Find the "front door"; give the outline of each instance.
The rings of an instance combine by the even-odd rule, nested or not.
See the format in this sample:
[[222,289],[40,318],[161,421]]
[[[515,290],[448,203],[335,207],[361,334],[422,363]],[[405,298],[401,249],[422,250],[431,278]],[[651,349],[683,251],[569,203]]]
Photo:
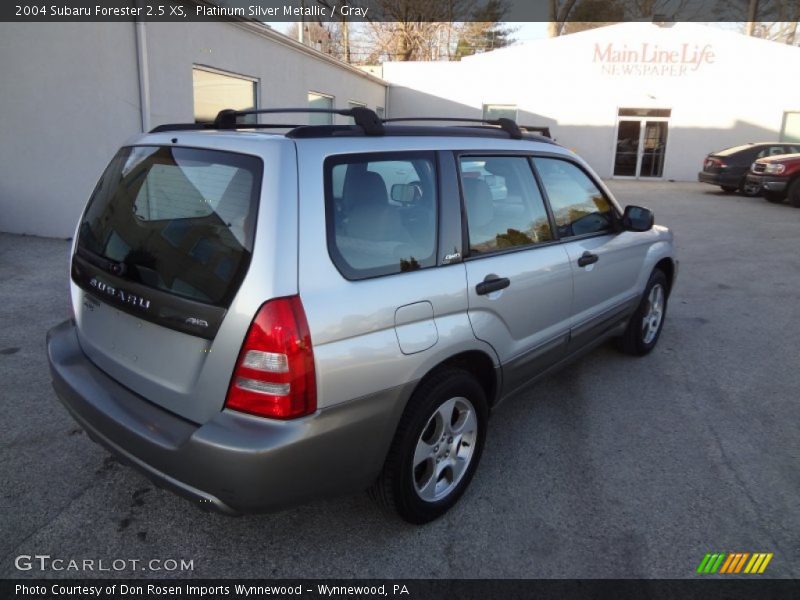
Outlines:
[[462,156],[459,163],[469,237],[469,256],[465,263],[468,289],[469,319],[476,337],[491,344],[503,365],[504,392],[511,392],[565,355],[569,336],[570,309],[572,301],[572,272],[564,245],[556,242],[541,193],[535,181],[529,159],[523,156]]
[[[668,116],[662,116],[670,111],[662,109],[620,109],[620,117],[618,121],[613,172],[615,177],[648,178],[662,178],[663,174],[668,126]],[[634,111],[643,116],[628,116]]]
[[615,231],[613,209],[609,200],[586,172],[573,162],[561,158],[536,157],[534,161],[553,212],[559,236],[568,255],[573,269],[574,285],[570,343],[571,349],[577,349],[594,340],[618,324],[630,313],[637,301],[637,281],[648,245],[633,233]]

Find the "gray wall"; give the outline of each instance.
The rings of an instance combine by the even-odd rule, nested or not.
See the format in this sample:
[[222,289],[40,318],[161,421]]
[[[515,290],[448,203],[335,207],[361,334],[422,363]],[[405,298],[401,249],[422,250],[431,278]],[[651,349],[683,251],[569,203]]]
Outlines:
[[0,230],[66,238],[72,235],[80,212],[102,169],[126,138],[140,129],[139,95],[133,24],[41,23],[0,23],[0,79],[2,86],[0,103]]
[[[58,237],[73,236],[77,220],[96,182],[111,157],[127,138],[142,131],[135,26],[131,23],[0,23],[0,79],[3,83],[0,98],[0,231]],[[379,80],[336,62],[256,25],[212,22],[204,23],[149,23],[145,25],[150,93],[150,127],[169,122],[193,122],[192,66],[198,64],[257,78],[261,107],[306,106],[309,89],[333,95],[337,107],[346,107],[348,99],[363,102],[372,108],[386,105],[386,86]]]
[[[376,79],[343,67],[339,67],[308,54],[287,39],[288,46],[274,41],[251,26],[214,22],[197,22],[188,24],[147,23],[147,39],[151,93],[151,113],[153,126],[192,118],[192,64],[203,65],[259,79],[260,108],[270,108],[292,106],[306,106],[308,90],[334,95],[336,107],[346,108],[349,99],[365,103],[370,107],[385,106],[385,87]],[[299,117],[293,116],[288,121],[294,121]]]

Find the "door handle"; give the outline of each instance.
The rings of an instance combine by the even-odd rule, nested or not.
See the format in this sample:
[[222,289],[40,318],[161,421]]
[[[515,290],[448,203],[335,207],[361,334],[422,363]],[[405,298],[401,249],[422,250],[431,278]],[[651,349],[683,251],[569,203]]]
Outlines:
[[586,250],[578,259],[577,263],[579,267],[584,267],[591,264],[598,262],[599,258],[597,254],[592,253]]
[[485,295],[505,288],[509,286],[510,282],[509,278],[501,278],[494,274],[490,274],[485,277],[484,281],[476,285],[476,293],[479,295]]

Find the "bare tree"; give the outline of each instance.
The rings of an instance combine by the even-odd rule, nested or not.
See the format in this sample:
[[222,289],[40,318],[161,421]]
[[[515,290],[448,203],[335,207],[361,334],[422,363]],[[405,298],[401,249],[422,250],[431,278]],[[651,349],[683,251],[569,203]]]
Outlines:
[[800,44],[800,38],[798,34],[798,21],[800,21],[800,3],[796,0],[748,0],[747,15],[743,30],[746,35],[767,39],[792,45]]
[[691,20],[699,17],[705,8],[696,0],[550,0],[549,11],[549,35],[553,37],[604,26],[618,22],[638,20]]
[[307,21],[302,23],[295,22],[290,25],[286,32],[287,35],[295,39],[299,39],[299,27],[304,26],[303,43],[322,52],[343,60],[347,60],[348,49],[344,43],[344,37],[341,24],[337,22],[329,22]]
[[436,60],[442,58],[450,58],[452,54],[451,43],[456,37],[457,23],[468,20],[475,6],[475,0],[374,0],[373,4],[375,11],[371,13],[372,20],[367,24],[373,46],[373,55],[375,59],[406,61],[419,60]]

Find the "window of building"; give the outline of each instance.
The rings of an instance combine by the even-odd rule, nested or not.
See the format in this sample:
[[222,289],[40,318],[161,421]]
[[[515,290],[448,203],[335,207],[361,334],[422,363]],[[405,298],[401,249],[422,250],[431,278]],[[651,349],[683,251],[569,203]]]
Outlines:
[[342,274],[349,279],[359,279],[414,270],[435,265],[437,214],[435,161],[432,153],[387,153],[378,155],[351,155],[328,158],[325,165],[326,206],[328,225],[328,247],[335,264]]
[[784,117],[782,125],[780,140],[786,142],[800,142],[800,111],[796,111],[792,112],[788,111],[784,113]]
[[551,241],[553,237],[543,199],[534,178],[529,161],[526,157],[464,157],[460,159],[461,178],[466,210],[471,254],[482,254],[518,246],[525,246]]
[[[367,104],[355,101],[348,101],[348,108],[350,109],[358,107],[365,108]],[[351,117],[348,117],[348,124],[352,125],[355,124],[355,120]]]
[[621,117],[656,117],[667,118],[671,116],[671,109],[645,108],[620,108],[617,114]]
[[508,118],[517,121],[517,105],[485,104],[484,103],[483,107],[483,119],[488,120],[493,120],[501,118]]
[[566,160],[536,157],[534,161],[547,194],[550,205],[553,212],[560,237],[570,237],[611,231],[613,226],[613,210],[610,202],[583,170],[576,165]]
[[[308,107],[314,109],[333,109],[334,101],[333,96],[312,92],[308,92]],[[333,125],[333,113],[311,113],[309,116],[309,125]]]
[[[247,110],[257,108],[257,79],[222,72],[204,67],[193,67],[193,90],[195,122],[206,122],[213,121],[219,111],[225,109]],[[245,124],[252,124],[257,122],[257,115],[247,115],[239,118],[238,122]]]

